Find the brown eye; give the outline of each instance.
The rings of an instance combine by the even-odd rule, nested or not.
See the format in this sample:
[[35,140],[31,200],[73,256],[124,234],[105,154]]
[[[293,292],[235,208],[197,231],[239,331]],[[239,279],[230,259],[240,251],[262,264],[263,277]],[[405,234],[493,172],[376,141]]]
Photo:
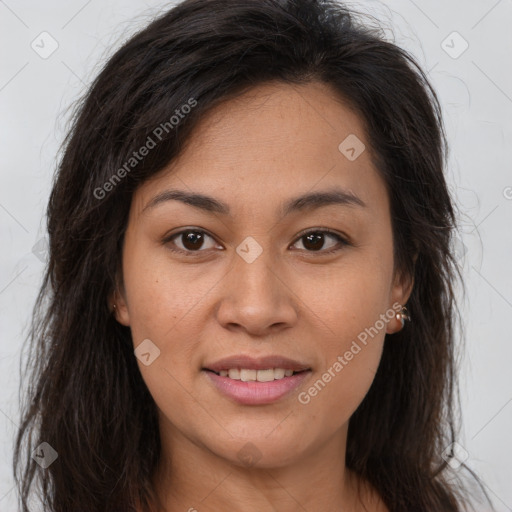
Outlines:
[[[302,241],[302,244],[305,250],[309,252],[315,252],[330,253],[340,249],[340,246],[349,245],[345,239],[336,233],[326,230],[317,230],[313,231],[310,231],[301,235],[297,242]],[[329,238],[334,240],[338,243],[331,244],[326,248],[324,245]]]
[[[178,252],[200,252],[205,249],[213,248],[215,245],[213,238],[202,230],[188,229],[175,234],[168,238],[165,242],[176,246],[178,249],[170,248]],[[210,246],[206,243],[211,239]]]

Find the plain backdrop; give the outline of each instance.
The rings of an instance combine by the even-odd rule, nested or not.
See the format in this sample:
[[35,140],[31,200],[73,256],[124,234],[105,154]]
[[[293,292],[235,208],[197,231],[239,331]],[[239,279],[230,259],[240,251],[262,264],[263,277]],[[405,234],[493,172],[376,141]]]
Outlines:
[[[347,4],[382,20],[389,38],[413,54],[427,72],[441,100],[450,147],[450,164],[446,175],[460,211],[461,232],[456,247],[468,292],[460,302],[466,333],[466,351],[460,370],[463,425],[458,441],[468,454],[466,462],[483,480],[499,512],[512,510],[512,445],[510,438],[512,419],[512,339],[509,322],[512,317],[512,57],[512,0],[435,0],[424,2],[410,0],[368,1]],[[79,98],[107,58],[120,44],[172,3],[155,0],[50,0],[44,1],[0,0],[0,36],[1,54],[0,85],[0,236],[0,512],[18,511],[11,469],[13,442],[19,423],[19,363],[30,315],[41,280],[45,258],[45,211],[60,144],[68,126],[70,105]]]

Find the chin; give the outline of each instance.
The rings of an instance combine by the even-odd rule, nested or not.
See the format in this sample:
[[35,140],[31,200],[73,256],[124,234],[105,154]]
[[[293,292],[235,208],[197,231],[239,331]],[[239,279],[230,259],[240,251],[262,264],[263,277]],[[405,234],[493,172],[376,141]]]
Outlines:
[[300,457],[300,452],[297,451],[297,444],[294,440],[296,436],[291,435],[285,439],[275,438],[271,438],[273,434],[269,436],[248,436],[244,438],[240,438],[230,439],[226,445],[211,450],[217,455],[225,459],[234,465],[243,468],[267,469],[272,468],[284,467],[293,463]]

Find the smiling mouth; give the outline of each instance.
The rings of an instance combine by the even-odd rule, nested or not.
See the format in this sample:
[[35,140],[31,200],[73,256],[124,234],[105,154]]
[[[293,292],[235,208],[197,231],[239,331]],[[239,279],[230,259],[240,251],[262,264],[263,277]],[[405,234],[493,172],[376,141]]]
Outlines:
[[258,370],[252,369],[234,368],[226,370],[215,371],[204,367],[203,370],[211,372],[221,377],[225,377],[233,380],[237,380],[245,382],[270,382],[276,380],[284,379],[303,372],[310,371],[306,370],[295,371],[290,369],[276,368],[271,368]]

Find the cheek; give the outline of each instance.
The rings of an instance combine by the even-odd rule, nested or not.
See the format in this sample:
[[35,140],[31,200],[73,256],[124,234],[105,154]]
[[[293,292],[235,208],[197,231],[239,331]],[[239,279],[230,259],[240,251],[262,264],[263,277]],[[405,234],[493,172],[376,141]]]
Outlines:
[[325,429],[333,432],[349,420],[352,415],[364,398],[370,387],[376,374],[383,348],[384,332],[370,335],[362,342],[357,336],[345,338],[330,346],[326,365],[320,369],[308,387],[302,391],[298,398],[299,402],[309,414],[317,418],[321,418]]
[[143,379],[158,408],[176,425],[183,423],[183,410],[187,411],[187,422],[202,422],[207,421],[190,392],[193,388],[194,379],[197,374],[195,363],[197,359],[203,326],[200,321],[202,299],[213,285],[199,279],[190,279],[189,275],[174,270],[161,258],[146,259],[133,257],[132,261],[127,261],[125,277],[125,287],[128,300],[131,330],[134,348],[138,347],[144,340],[150,340],[152,349],[157,357],[151,356],[151,363],[147,365],[139,358],[137,363]]
[[306,315],[314,321],[319,331],[325,332],[325,340],[322,345],[328,354],[343,348],[344,343],[357,337],[364,329],[373,326],[378,318],[388,307],[393,260],[370,255],[354,255],[329,268],[312,268],[307,271],[296,271],[288,276],[292,290],[299,298]]
[[[299,398],[299,402],[314,412],[313,416],[322,417],[325,424],[333,431],[350,418],[363,399],[372,384],[380,362],[385,336],[386,326],[392,316],[385,317],[388,306],[389,287],[392,260],[378,262],[375,257],[366,259],[361,258],[358,262],[328,275],[309,276],[307,280],[302,281],[304,288],[299,292],[315,318],[316,332],[323,334],[318,337],[317,347],[322,362],[315,379]],[[307,294],[307,289],[316,291]]]
[[[131,251],[127,250],[123,268],[125,287],[128,303],[129,316],[133,339],[135,345],[145,338],[154,339],[156,343],[166,346],[176,338],[176,334],[183,325],[197,325],[190,320],[200,307],[201,302],[207,295],[215,283],[215,275],[210,272],[208,276],[200,266],[187,265],[186,272],[181,265],[171,264],[169,256],[163,251],[153,251],[135,246]],[[187,339],[194,340],[189,334]]]
[[[208,318],[207,304],[216,284],[223,274],[216,271],[206,273],[201,266],[187,265],[186,271],[176,264],[171,265],[166,254],[151,255],[144,252],[142,248],[136,248],[126,259],[125,270],[125,286],[128,303],[131,330],[134,348],[138,347],[143,340],[149,340],[158,348],[154,351],[159,355],[147,367],[139,358],[137,361],[142,377],[159,408],[179,423],[181,418],[174,418],[172,414],[187,409],[189,418],[199,413],[196,403],[188,392],[194,388],[199,371],[200,357],[204,350],[201,344],[205,330],[205,322]],[[200,416],[201,421],[205,421],[205,417]],[[168,410],[171,403],[173,410]]]

